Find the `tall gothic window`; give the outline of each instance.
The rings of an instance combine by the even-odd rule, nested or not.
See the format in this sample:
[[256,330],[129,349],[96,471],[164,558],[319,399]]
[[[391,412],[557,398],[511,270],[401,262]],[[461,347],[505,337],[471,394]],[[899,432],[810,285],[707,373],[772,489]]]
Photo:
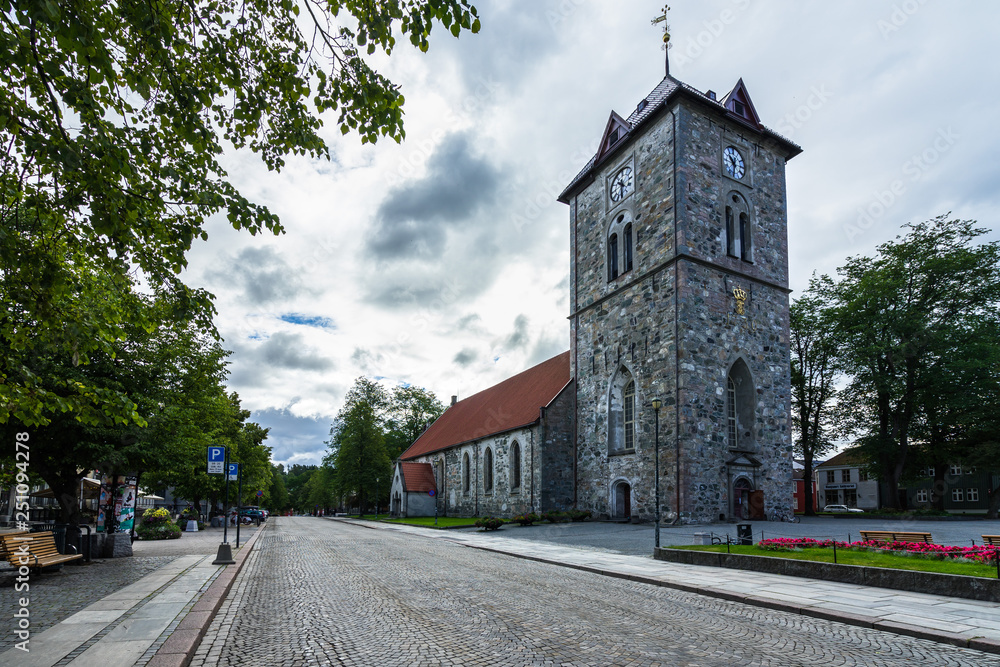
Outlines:
[[493,491],[493,456],[491,448],[486,448],[483,461],[483,469],[484,491],[488,493]]
[[632,380],[625,388],[623,394],[624,436],[626,450],[631,450],[635,448],[634,435],[635,409],[635,384]]
[[610,281],[617,278],[619,274],[618,265],[618,238],[617,234],[612,234],[609,239],[608,244],[608,280]]
[[633,243],[632,224],[625,225],[623,236],[624,244],[624,253],[623,272],[631,271],[633,267]]
[[753,262],[753,235],[748,204],[741,194],[734,192],[730,192],[727,198],[727,204],[725,208],[725,221],[726,249],[729,256],[739,258],[748,262]]
[[635,384],[631,374],[626,368],[621,367],[612,381],[609,396],[608,421],[608,450],[610,454],[632,452],[635,447]]
[[511,460],[511,489],[519,489],[521,485],[521,451],[519,443],[515,441],[512,445],[510,454]]
[[470,490],[470,458],[467,452],[463,456],[463,491],[467,494]]
[[727,380],[726,415],[727,439],[729,447],[741,451],[756,451],[755,429],[756,421],[756,392],[749,369],[743,359],[738,359],[731,368]]

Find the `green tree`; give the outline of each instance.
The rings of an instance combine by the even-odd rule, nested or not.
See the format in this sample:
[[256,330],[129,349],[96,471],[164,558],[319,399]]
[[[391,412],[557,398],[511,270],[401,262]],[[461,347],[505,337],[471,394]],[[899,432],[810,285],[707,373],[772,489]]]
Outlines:
[[822,301],[815,294],[816,282],[815,278],[809,289],[790,307],[791,380],[793,423],[798,436],[795,442],[796,452],[803,457],[803,470],[805,514],[815,515],[812,483],[814,472],[813,467],[815,458],[830,450],[833,445],[830,436],[832,409],[836,394],[834,386],[837,377],[836,358],[838,346],[830,323],[826,319]]
[[389,400],[384,387],[373,381],[363,377],[357,379],[345,398],[345,402],[331,428],[328,453],[323,462],[336,470],[336,493],[357,496],[360,512],[364,514],[366,501],[376,488],[377,480],[387,480],[391,472],[391,462],[385,447],[384,429]]
[[272,476],[270,488],[267,494],[267,499],[264,505],[273,512],[285,512],[289,507],[289,495],[284,480],[285,476],[284,467],[281,463],[272,467]]
[[[838,422],[856,436],[887,487],[886,505],[900,507],[899,486],[915,444],[927,445],[932,437],[926,425],[936,425],[946,409],[956,408],[956,394],[996,367],[994,354],[983,355],[983,323],[995,323],[1000,303],[1000,242],[976,243],[988,230],[975,227],[975,221],[950,220],[944,215],[926,222],[906,225],[907,235],[879,246],[876,258],[852,257],[838,270],[839,281],[825,280],[819,294],[830,307],[829,314],[842,347],[840,356],[848,381],[837,401]],[[989,348],[998,345],[995,337],[985,343]]]
[[442,415],[445,408],[433,392],[414,386],[398,386],[392,391],[385,439],[387,452],[391,460],[397,459],[424,431],[428,425]]
[[[105,303],[76,292],[81,264],[122,288],[135,272],[153,289],[172,293],[207,324],[213,313],[210,294],[184,286],[179,277],[194,239],[207,239],[204,222],[223,210],[234,227],[254,233],[283,231],[277,216],[248,199],[229,181],[219,157],[229,148],[251,150],[273,172],[282,169],[286,155],[329,156],[320,132],[322,113],[335,110],[341,133],[358,132],[364,144],[382,137],[403,140],[403,97],[398,87],[372,68],[372,60],[391,54],[400,35],[425,52],[431,30],[438,22],[455,35],[480,29],[476,10],[464,0],[305,1],[229,0],[162,0],[158,2],[70,0],[60,2],[9,0],[0,13],[0,37],[5,64],[0,70],[0,225],[0,250],[5,282],[2,297],[6,309],[0,333],[16,353],[42,344],[68,350],[77,364],[122,336],[122,322],[149,325],[120,299]],[[133,416],[107,388],[76,386],[77,392],[43,393],[21,364],[0,368],[0,423],[16,412],[24,424],[32,414],[43,425],[52,413],[94,406],[120,419]]]

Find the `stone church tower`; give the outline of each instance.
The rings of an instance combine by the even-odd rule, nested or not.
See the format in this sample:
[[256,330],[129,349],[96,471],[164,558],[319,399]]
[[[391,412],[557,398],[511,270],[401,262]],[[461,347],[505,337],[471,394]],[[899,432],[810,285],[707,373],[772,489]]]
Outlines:
[[626,119],[612,111],[596,155],[558,198],[569,206],[571,230],[571,375],[575,380],[575,504],[600,516],[650,518],[654,517],[654,399],[659,399],[659,456],[661,516],[682,521],[719,521],[791,513],[793,491],[789,359],[789,307],[785,163],[802,149],[762,125],[742,79],[722,100],[711,91],[703,93],[667,75]]

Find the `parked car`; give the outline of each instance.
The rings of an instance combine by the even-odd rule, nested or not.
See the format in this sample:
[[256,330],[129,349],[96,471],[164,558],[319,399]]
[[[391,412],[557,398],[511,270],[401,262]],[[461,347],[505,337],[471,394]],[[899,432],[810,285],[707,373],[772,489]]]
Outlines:
[[863,513],[863,510],[858,508],[851,508],[844,505],[826,505],[823,509],[824,512],[835,513]]

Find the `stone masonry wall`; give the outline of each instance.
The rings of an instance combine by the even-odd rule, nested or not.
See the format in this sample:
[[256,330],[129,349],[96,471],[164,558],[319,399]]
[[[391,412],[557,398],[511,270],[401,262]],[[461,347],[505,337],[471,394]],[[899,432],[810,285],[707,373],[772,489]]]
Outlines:
[[535,511],[567,510],[574,506],[574,460],[573,431],[575,383],[571,382],[552,402],[544,411],[539,431],[540,444],[537,448],[535,479],[538,480],[536,494],[538,501],[535,505]]

